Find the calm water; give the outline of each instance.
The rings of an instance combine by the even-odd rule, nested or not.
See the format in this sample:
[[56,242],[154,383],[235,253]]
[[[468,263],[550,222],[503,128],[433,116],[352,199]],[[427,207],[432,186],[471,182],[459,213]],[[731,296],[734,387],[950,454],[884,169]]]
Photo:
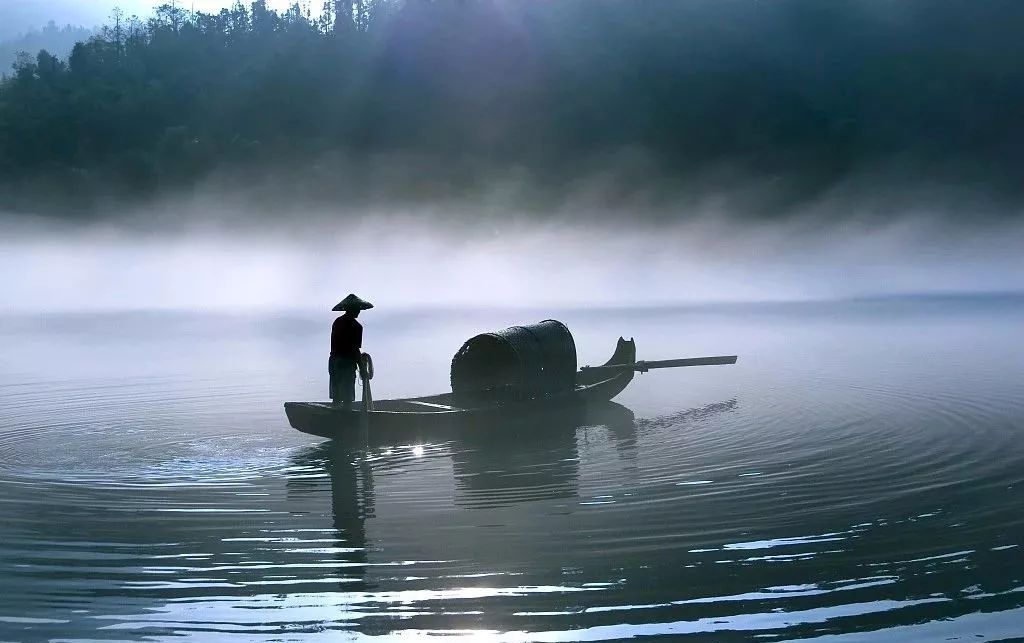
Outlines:
[[[636,336],[641,359],[740,353],[740,365],[643,374],[618,400],[625,409],[578,424],[556,419],[516,435],[495,434],[346,453],[288,428],[281,402],[325,397],[326,344],[331,317],[155,315],[0,317],[0,640],[267,640],[409,639],[441,634],[519,641],[607,640],[656,635],[710,640],[817,639],[844,641],[1007,640],[1024,632],[1024,300],[991,299],[974,301],[901,301],[657,311],[556,313],[574,331],[583,363],[602,362],[620,334]],[[364,320],[377,365],[376,397],[444,391],[450,358],[462,341],[478,331],[550,317],[553,311],[405,314],[371,311]]]

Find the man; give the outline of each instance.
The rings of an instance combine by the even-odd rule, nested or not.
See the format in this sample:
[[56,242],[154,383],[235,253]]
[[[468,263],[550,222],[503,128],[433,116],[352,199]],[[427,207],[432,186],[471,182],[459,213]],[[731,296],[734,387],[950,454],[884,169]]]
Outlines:
[[372,304],[363,300],[354,294],[350,294],[332,310],[337,311],[345,311],[343,315],[336,319],[332,327],[331,350],[329,361],[330,389],[330,396],[333,403],[349,410],[355,397],[355,379],[361,355],[362,337],[363,328],[356,319],[361,311],[373,308]]

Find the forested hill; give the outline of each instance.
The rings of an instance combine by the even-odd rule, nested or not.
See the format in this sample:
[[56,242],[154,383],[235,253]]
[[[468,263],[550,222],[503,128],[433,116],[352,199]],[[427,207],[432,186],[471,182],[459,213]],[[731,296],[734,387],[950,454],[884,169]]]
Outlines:
[[366,0],[333,4],[324,14],[269,11],[261,1],[211,15],[167,6],[145,21],[118,19],[63,60],[44,52],[18,66],[0,88],[0,209],[85,216],[95,208],[211,186],[280,199],[305,198],[333,203],[440,200],[485,193],[501,182],[524,204],[555,204],[566,194],[596,190],[605,205],[640,197],[666,202],[701,191],[743,192],[746,186],[776,186],[743,204],[754,212],[775,212],[832,190],[858,176],[873,176],[867,186],[952,186],[1007,200],[1021,196],[1024,140],[1024,3],[1017,0],[873,0],[826,2],[815,0]]

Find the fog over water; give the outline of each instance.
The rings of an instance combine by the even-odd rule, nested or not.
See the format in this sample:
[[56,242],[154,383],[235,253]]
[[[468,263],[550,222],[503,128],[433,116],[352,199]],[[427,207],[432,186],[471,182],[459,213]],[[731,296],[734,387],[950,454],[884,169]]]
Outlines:
[[226,310],[322,308],[352,289],[371,294],[384,309],[423,306],[664,305],[709,302],[778,301],[880,296],[902,294],[1005,292],[1024,288],[1024,269],[1018,251],[1024,241],[1024,224],[1007,218],[981,225],[957,224],[927,216],[907,216],[891,222],[854,218],[827,225],[809,223],[798,217],[781,221],[742,222],[708,215],[677,223],[658,223],[624,212],[588,224],[577,214],[556,214],[544,221],[524,216],[489,217],[472,222],[466,214],[394,211],[337,216],[322,212],[301,223],[277,222],[253,226],[245,213],[211,216],[209,210],[162,227],[125,220],[79,225],[27,219],[8,218],[0,238],[0,271],[13,277],[0,284],[0,295],[8,311],[124,310],[149,309]]

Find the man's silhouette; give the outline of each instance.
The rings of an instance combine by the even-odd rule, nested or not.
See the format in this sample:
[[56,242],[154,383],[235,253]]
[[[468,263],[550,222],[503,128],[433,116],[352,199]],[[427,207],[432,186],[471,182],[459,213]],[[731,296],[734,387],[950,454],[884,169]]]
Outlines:
[[330,381],[329,385],[331,401],[349,410],[355,397],[355,381],[361,355],[363,329],[357,318],[361,311],[373,308],[373,305],[352,293],[332,310],[337,311],[345,311],[343,315],[336,319],[332,328],[329,367]]

